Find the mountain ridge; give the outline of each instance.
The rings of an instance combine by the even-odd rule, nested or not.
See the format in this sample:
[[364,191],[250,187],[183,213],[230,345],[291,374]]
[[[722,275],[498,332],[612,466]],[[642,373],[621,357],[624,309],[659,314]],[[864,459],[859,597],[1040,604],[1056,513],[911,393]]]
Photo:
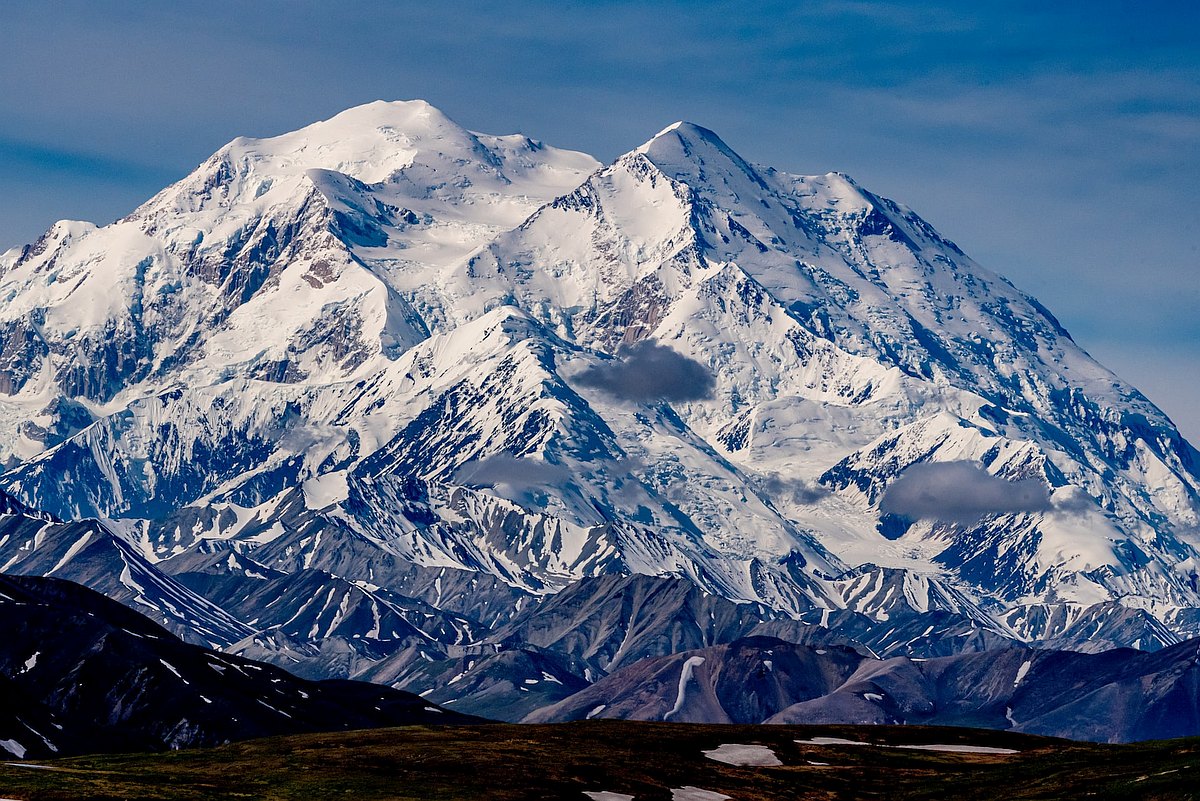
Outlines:
[[[320,567],[339,580],[374,583],[376,561],[403,582],[441,570],[474,572],[532,598],[611,572],[684,577],[706,592],[799,617],[846,611],[884,624],[896,610],[965,614],[996,636],[1043,642],[1065,634],[1086,611],[1114,603],[1156,622],[1113,625],[1114,636],[1149,645],[1200,634],[1196,573],[1200,543],[1200,455],[1146,398],[1089,358],[1043,305],[976,263],[907,208],[871,193],[839,173],[803,177],[749,164],[710,130],[681,121],[608,164],[528,139],[469,133],[425,103],[374,103],[281,137],[232,140],[192,173],[110,227],[59,224],[0,270],[0,351],[3,488],[62,518],[123,518],[115,528],[152,562],[166,563],[218,543],[283,574]],[[1048,499],[1040,510],[984,513],[976,521],[886,520],[880,501],[912,465],[966,462],[1004,482],[1036,481]],[[663,348],[712,376],[711,393],[678,400],[609,392],[604,382],[639,374],[639,342]]]
[[185,643],[143,616],[78,584],[54,578],[0,575],[3,644],[0,648],[0,690],[9,701],[0,720],[0,749],[18,759],[116,751],[172,750],[271,735],[400,725],[480,722],[431,705],[414,695],[360,682],[306,682],[278,668]]

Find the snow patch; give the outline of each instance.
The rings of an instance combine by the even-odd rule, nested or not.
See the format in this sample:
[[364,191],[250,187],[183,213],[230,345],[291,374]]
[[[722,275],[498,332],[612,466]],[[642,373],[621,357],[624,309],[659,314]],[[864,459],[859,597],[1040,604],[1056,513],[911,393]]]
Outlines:
[[933,751],[938,752],[1008,755],[1020,753],[1018,750],[998,747],[979,746],[956,744],[919,744],[915,745],[904,745],[886,746],[899,749]]
[[809,740],[796,740],[795,742],[802,745],[818,745],[867,746],[883,748],[945,752],[1005,755],[1019,753],[1018,751],[1011,749],[983,746],[952,744],[906,744],[900,745],[878,744],[832,737],[816,737]]
[[738,766],[778,766],[783,764],[771,749],[763,745],[723,744],[716,749],[703,751],[704,755],[709,759],[727,764]]
[[0,740],[0,748],[2,748],[19,759],[23,758],[26,752],[26,748],[18,742],[9,738],[8,740]]
[[349,490],[347,482],[347,472],[343,470],[322,475],[304,482],[303,489],[306,508],[310,510],[321,510],[349,499]]
[[681,788],[672,789],[671,801],[724,801],[732,797],[714,791],[706,790],[692,786],[686,786]]
[[1028,673],[1032,664],[1032,660],[1025,660],[1018,670],[1013,685],[1015,689],[1022,681]]
[[178,669],[171,664],[160,658],[159,661],[165,667],[185,684],[191,684],[187,680],[183,678]]
[[92,539],[93,532],[89,530],[73,544],[70,547],[49,572],[44,575],[48,576],[52,575],[73,559]]
[[669,718],[681,710],[686,699],[686,694],[687,684],[692,680],[695,667],[702,665],[705,661],[705,657],[694,656],[688,658],[683,664],[679,680],[676,700],[672,709],[664,716],[664,720]]

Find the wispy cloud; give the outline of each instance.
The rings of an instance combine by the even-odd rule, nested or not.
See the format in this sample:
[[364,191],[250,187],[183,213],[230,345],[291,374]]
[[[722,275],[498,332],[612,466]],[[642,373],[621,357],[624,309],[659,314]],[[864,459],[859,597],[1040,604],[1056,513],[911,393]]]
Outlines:
[[507,453],[503,453],[466,463],[456,472],[456,480],[465,485],[478,487],[504,485],[521,487],[550,485],[569,477],[569,472],[565,467],[534,458],[521,458]]
[[828,490],[818,484],[811,484],[801,479],[787,477],[781,474],[770,474],[759,481],[760,488],[770,496],[776,498],[783,498],[799,505],[812,505],[817,503],[828,495]]
[[22,177],[31,178],[51,173],[73,176],[82,176],[89,182],[101,181],[122,184],[133,182],[160,182],[164,185],[181,177],[179,173],[154,163],[143,163],[100,153],[61,148],[0,136],[0,161],[4,166],[7,180]]

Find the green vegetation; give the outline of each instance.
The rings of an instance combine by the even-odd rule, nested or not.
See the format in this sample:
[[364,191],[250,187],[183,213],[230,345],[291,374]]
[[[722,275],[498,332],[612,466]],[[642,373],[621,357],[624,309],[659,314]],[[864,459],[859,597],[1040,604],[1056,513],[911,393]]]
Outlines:
[[[583,791],[608,791],[633,795],[639,801],[670,798],[670,788],[692,786],[723,793],[735,799],[1006,799],[1190,799],[1200,791],[1200,738],[1118,746],[1088,744],[981,730],[910,727],[798,726],[712,726],[605,721],[539,726],[418,727],[260,739],[216,748],[157,754],[89,756],[41,763],[45,768],[0,764],[0,797],[15,799],[422,799],[586,799]],[[1020,750],[1014,755],[954,753],[849,745],[817,746],[796,743],[815,737],[836,737],[879,744],[964,744]],[[784,764],[778,767],[736,767],[707,759],[702,752],[727,743],[769,746]]]

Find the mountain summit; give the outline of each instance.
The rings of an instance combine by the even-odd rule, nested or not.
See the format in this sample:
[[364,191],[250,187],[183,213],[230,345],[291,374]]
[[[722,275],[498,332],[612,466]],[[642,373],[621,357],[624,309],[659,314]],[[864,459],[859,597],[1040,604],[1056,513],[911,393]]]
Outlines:
[[[470,133],[424,101],[367,104],[281,137],[233,140],[186,177],[110,227],[64,222],[0,263],[0,454],[8,465],[0,486],[23,503],[65,519],[93,517],[166,572],[188,573],[217,595],[213,576],[283,589],[289,575],[409,616],[430,603],[457,645],[471,626],[497,626],[525,605],[590,576],[640,574],[681,578],[714,595],[792,617],[855,614],[878,623],[904,615],[948,615],[996,636],[1033,642],[1068,637],[1081,620],[1113,622],[1109,643],[1154,648],[1200,632],[1200,455],[1158,408],[1083,352],[1044,306],[972,260],[909,209],[865,190],[843,175],[799,176],[748,163],[710,130],[680,121],[609,164],[523,137]],[[471,599],[448,600],[449,585],[474,588]]]

